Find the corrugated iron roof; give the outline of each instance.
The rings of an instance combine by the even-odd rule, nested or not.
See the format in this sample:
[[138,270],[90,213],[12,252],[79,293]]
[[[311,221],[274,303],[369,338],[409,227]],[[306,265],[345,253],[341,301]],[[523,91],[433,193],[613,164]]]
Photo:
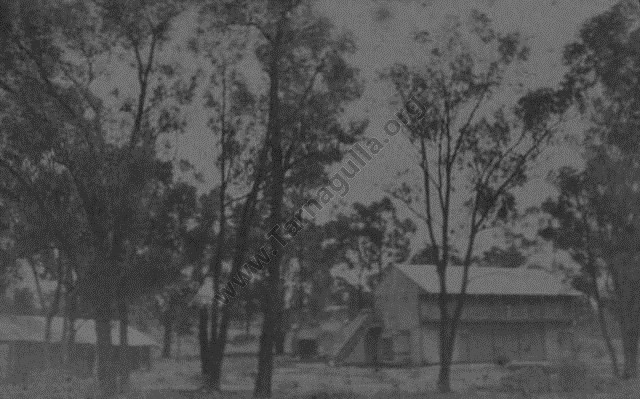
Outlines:
[[[482,267],[470,266],[467,293],[473,295],[535,295],[539,296],[580,295],[580,293],[563,283],[560,277],[542,269]],[[440,292],[439,281],[435,265],[411,265],[401,264],[394,266],[426,292],[436,294]],[[447,292],[459,294],[463,277],[463,267],[450,265],[447,269]]]
[[[46,325],[46,318],[43,316],[32,316],[0,315],[0,341],[19,341],[44,342]],[[90,344],[94,345],[97,341],[95,331],[95,322],[91,319],[77,319],[75,322],[75,343]],[[130,326],[128,328],[128,346],[159,346],[156,342],[145,334]],[[62,337],[64,321],[63,317],[53,317],[51,325],[51,342],[59,342]],[[113,321],[111,325],[112,345],[119,345],[119,323]]]

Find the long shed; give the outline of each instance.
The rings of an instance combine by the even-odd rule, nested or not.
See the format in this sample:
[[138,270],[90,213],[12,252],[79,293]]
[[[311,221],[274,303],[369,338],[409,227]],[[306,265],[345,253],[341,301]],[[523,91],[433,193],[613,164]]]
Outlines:
[[[572,337],[570,330],[579,293],[566,285],[559,277],[543,269],[481,267],[473,266],[469,270],[467,295],[457,334],[453,361],[457,363],[480,363],[496,361],[500,357],[515,361],[544,361],[567,355],[571,349]],[[367,364],[372,358],[379,362],[420,365],[439,363],[439,340],[440,314],[438,304],[440,288],[436,267],[432,265],[392,265],[386,272],[375,293],[375,319],[378,323],[358,335],[364,340],[360,345],[352,344],[354,348],[361,347],[360,354],[348,352],[336,358],[335,362]],[[463,275],[463,267],[449,266],[447,274],[447,290],[451,309],[460,291]]]
[[[62,342],[64,321],[63,317],[53,317],[51,321],[50,340],[48,344],[45,343],[46,317],[39,316],[0,315],[0,378],[21,379],[33,371],[47,367],[58,367],[63,357],[63,347]],[[95,353],[96,339],[94,319],[75,319],[75,342],[71,349],[72,365],[75,372],[82,376],[87,376],[93,373],[96,357]],[[144,366],[148,368],[151,366],[151,348],[159,346],[154,340],[143,333],[130,326],[127,332],[128,338],[128,364],[132,370]],[[112,334],[113,356],[116,357],[116,350],[119,345],[119,326],[118,322],[112,322]]]

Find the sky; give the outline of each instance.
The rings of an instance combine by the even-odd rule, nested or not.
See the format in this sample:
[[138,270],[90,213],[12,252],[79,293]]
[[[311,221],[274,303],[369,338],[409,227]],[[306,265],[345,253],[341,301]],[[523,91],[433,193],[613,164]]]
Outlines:
[[[393,88],[379,77],[380,72],[396,63],[415,64],[420,62],[422,54],[412,43],[413,34],[419,30],[434,31],[454,15],[465,22],[473,9],[487,13],[498,32],[519,31],[530,49],[529,59],[513,77],[513,83],[521,82],[525,90],[557,85],[565,71],[562,61],[563,46],[576,39],[581,24],[590,17],[607,9],[616,2],[608,0],[446,0],[321,0],[316,3],[316,11],[330,18],[334,24],[337,32],[346,31],[354,35],[357,51],[348,61],[359,69],[366,86],[362,98],[346,108],[345,120],[368,118],[369,126],[365,135],[382,139],[384,124],[393,118],[397,105],[393,104]],[[415,168],[415,150],[405,137],[396,134],[384,147],[349,183],[350,188],[337,210],[342,211],[353,202],[369,202],[380,199],[398,180],[397,173],[406,168]],[[559,140],[542,155],[533,167],[529,183],[515,191],[520,210],[537,205],[556,192],[547,177],[550,172],[564,165],[580,168],[582,161],[578,144],[581,132],[586,125],[580,118],[570,117],[563,125]],[[180,150],[175,152],[189,159],[204,175],[206,182],[199,187],[203,191],[216,185],[213,162],[216,153],[214,139],[205,129],[193,129],[176,140]],[[553,251],[550,245],[542,245],[529,258],[529,263],[549,267],[555,261],[567,264],[573,263],[566,254]],[[494,245],[502,245],[501,232],[489,231],[478,236],[475,254],[480,254]],[[266,84],[264,75],[258,72],[259,65],[247,61],[241,69],[256,88]],[[516,226],[516,230],[532,238],[537,232],[537,222],[529,220]],[[425,245],[426,229],[418,223],[419,229],[412,242],[412,250],[416,252]],[[525,91],[515,88],[500,101],[514,101]],[[329,220],[334,210],[318,216],[318,222]],[[411,213],[398,204],[401,216],[412,217]],[[336,271],[352,281],[356,276],[348,277],[349,271]],[[337,171],[341,165],[334,165],[333,172]]]
[[[580,26],[586,19],[609,8],[615,2],[600,0],[553,0],[541,1],[519,0],[433,0],[429,1],[411,0],[321,0],[316,3],[316,11],[332,19],[337,31],[349,31],[354,35],[357,47],[356,54],[348,60],[358,68],[365,83],[365,90],[362,98],[347,108],[345,119],[369,119],[368,137],[381,137],[384,124],[394,116],[393,88],[378,77],[380,72],[396,63],[414,64],[420,61],[422,55],[412,44],[412,36],[417,30],[435,30],[451,16],[458,16],[464,23],[473,8],[483,12],[492,19],[495,29],[501,32],[519,31],[530,49],[530,58],[513,79],[523,83],[525,89],[557,85],[565,71],[562,61],[562,48],[576,37]],[[349,182],[350,192],[341,200],[347,205],[356,201],[365,203],[382,198],[385,189],[391,188],[396,181],[398,171],[411,167],[415,169],[414,149],[405,137],[397,134],[367,166]],[[563,165],[579,166],[583,163],[575,140],[585,125],[580,119],[571,119],[564,124],[563,132],[568,139],[561,140],[546,151],[534,167],[531,180],[515,193],[521,210],[538,204],[555,193],[547,178],[549,172]],[[216,153],[214,139],[207,130],[196,124],[176,140],[179,156],[187,158],[203,173],[206,180],[200,187],[203,192],[216,184],[213,162]],[[254,86],[264,85],[264,76],[256,71],[257,66],[249,61],[241,68],[245,75],[256,80]],[[497,243],[492,232],[479,238],[478,253]],[[413,246],[416,251],[425,239],[424,230],[419,230]],[[546,263],[550,262],[548,249],[540,258],[531,261]],[[319,215],[320,221],[329,219],[331,214]],[[525,228],[530,236],[535,228]],[[512,96],[505,99],[517,99],[515,91]],[[336,164],[334,171],[341,166]]]
[[[378,72],[396,62],[411,63],[420,58],[410,48],[409,44],[412,33],[419,29],[434,29],[450,14],[458,16],[464,20],[473,8],[486,12],[493,21],[497,30],[504,32],[517,30],[526,38],[531,50],[529,60],[525,65],[522,79],[526,88],[553,86],[558,83],[564,72],[561,57],[562,47],[575,37],[580,24],[589,17],[607,8],[614,3],[609,1],[566,0],[534,2],[517,0],[495,1],[401,1],[325,0],[323,9],[334,21],[337,27],[350,29],[355,33],[359,50],[351,62],[360,68],[366,83],[365,95],[352,110],[354,115],[366,115],[370,120],[368,135],[377,136],[386,121],[393,116],[394,107],[390,103],[393,92],[388,83],[380,81],[377,77]],[[392,154],[383,157],[359,176],[351,195],[355,198],[364,198],[370,195],[372,187],[394,179],[395,173],[404,166],[403,161],[410,161],[411,146],[407,141],[400,139],[389,148]],[[554,161],[545,163],[549,166],[567,162],[579,162],[574,148],[567,144],[555,146],[547,155]],[[533,181],[522,196],[535,203],[545,196],[540,186],[544,182]],[[376,10],[389,9],[389,18],[384,22],[375,22]],[[579,131],[580,124],[576,120],[566,125],[568,131]]]
[[[407,0],[372,1],[352,0],[325,0],[320,9],[333,20],[338,29],[348,29],[355,35],[358,51],[351,62],[360,68],[366,83],[365,93],[360,102],[351,109],[354,115],[366,114],[370,121],[368,135],[378,136],[382,126],[393,114],[395,106],[391,105],[392,87],[377,78],[379,71],[398,62],[409,64],[420,62],[420,53],[410,46],[412,34],[418,30],[434,31],[450,16],[457,16],[464,22],[473,8],[486,13],[492,21],[496,30],[502,32],[519,31],[530,49],[529,59],[514,79],[523,83],[525,89],[557,85],[565,71],[562,61],[562,50],[565,45],[576,38],[581,24],[590,17],[609,8],[615,2],[609,1],[565,0],[550,1],[500,0],[415,1]],[[534,166],[530,181],[515,192],[520,210],[537,205],[555,193],[547,178],[549,172],[563,165],[578,167],[583,163],[573,138],[578,137],[585,124],[579,119],[571,119],[564,124],[563,133],[568,137],[548,149]],[[415,165],[411,144],[398,135],[383,151],[351,184],[351,191],[346,201],[361,201],[383,195],[383,189],[394,184],[397,171]],[[548,265],[555,259],[565,263],[571,262],[564,254],[553,253],[547,245],[531,257],[529,262]],[[489,231],[479,235],[475,253],[478,254],[496,244],[500,245],[500,233]],[[424,228],[418,231],[413,243],[414,251],[422,246],[426,236]],[[520,231],[532,237],[538,228],[534,225],[519,226]]]
[[[379,137],[385,123],[394,116],[393,88],[377,76],[380,72],[398,62],[410,64],[420,60],[420,56],[411,45],[412,34],[419,29],[436,29],[449,15],[459,16],[464,22],[473,8],[483,11],[492,19],[496,29],[502,32],[518,30],[526,39],[531,51],[530,57],[523,70],[521,79],[527,88],[552,86],[558,83],[564,71],[561,56],[563,46],[574,39],[582,22],[612,5],[614,1],[576,0],[564,0],[533,2],[524,0],[487,0],[481,1],[459,0],[452,1],[434,0],[429,1],[411,0],[319,0],[316,6],[318,12],[327,15],[335,25],[337,31],[348,30],[356,37],[357,53],[348,60],[359,69],[365,84],[363,97],[347,108],[346,120],[368,118],[370,122],[366,136]],[[191,161],[207,180],[199,187],[203,192],[217,185],[214,159],[217,152],[215,139],[203,123],[206,115],[193,116],[194,121],[175,142],[176,154]],[[405,140],[397,140],[384,150],[390,153],[378,159],[354,179],[347,203],[372,198],[372,187],[394,180],[396,171],[403,169],[404,162],[412,162],[410,144]],[[266,77],[257,71],[258,65],[248,60],[239,68],[257,87]],[[575,153],[572,148],[553,148],[550,155],[561,160],[573,157]],[[541,191],[535,186],[527,196]],[[177,29],[188,35],[188,26]],[[387,16],[380,21],[379,15]]]
[[[362,98],[348,107],[345,120],[368,118],[370,122],[366,135],[370,137],[381,137],[384,124],[393,117],[395,109],[392,103],[393,91],[389,84],[377,78],[380,72],[398,62],[409,64],[418,63],[422,55],[411,43],[412,34],[418,30],[434,30],[447,20],[448,16],[457,16],[464,22],[473,8],[484,12],[492,19],[495,29],[501,32],[519,31],[530,48],[530,58],[516,77],[529,89],[557,84],[564,73],[561,56],[564,45],[575,39],[580,25],[588,18],[605,10],[616,2],[608,0],[429,0],[317,0],[316,11],[332,19],[337,31],[349,31],[354,35],[358,51],[348,60],[358,68],[365,83],[365,90]],[[416,165],[412,145],[402,135],[396,135],[370,163],[349,182],[350,192],[342,199],[347,205],[356,201],[365,203],[382,198],[385,189],[393,186],[398,171]],[[217,184],[214,160],[217,152],[216,139],[206,126],[207,114],[196,108],[189,117],[190,122],[184,134],[170,139],[172,156],[189,160],[206,180],[198,186],[200,192],[206,192]],[[581,160],[575,140],[564,140],[551,147],[535,166],[532,179],[516,193],[521,210],[537,204],[555,193],[546,178],[548,172],[563,165],[581,166]],[[241,64],[240,70],[250,79],[250,85],[256,88],[265,85],[265,78],[254,61],[249,58]],[[189,36],[193,27],[193,14],[188,14],[175,27],[179,42]],[[578,137],[584,123],[578,119],[565,122],[564,131],[569,136]],[[556,256],[546,247],[532,257],[531,262],[549,264]],[[479,237],[477,254],[499,241],[491,234]],[[186,54],[183,46],[178,45],[173,52],[165,52],[165,57],[183,61]],[[424,230],[419,230],[413,243],[414,251],[422,245],[426,236]],[[185,71],[193,71],[199,66],[195,59],[193,63],[183,63]],[[29,286],[34,282],[26,269],[23,284]],[[535,230],[535,226],[521,229],[531,235]],[[320,215],[319,220],[327,220],[331,214]],[[106,94],[110,85],[103,85]],[[561,255],[559,261],[569,261]],[[411,217],[410,213],[404,211],[405,217]]]

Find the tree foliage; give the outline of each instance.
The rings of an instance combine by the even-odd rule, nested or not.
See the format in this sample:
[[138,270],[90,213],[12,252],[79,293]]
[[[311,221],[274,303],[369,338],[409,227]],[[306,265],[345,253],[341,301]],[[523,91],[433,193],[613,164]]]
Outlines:
[[[439,388],[443,391],[450,390],[449,371],[458,321],[462,311],[476,237],[483,230],[503,225],[516,215],[514,189],[526,183],[529,166],[540,154],[552,136],[550,117],[568,101],[550,89],[537,89],[520,98],[513,108],[491,99],[505,91],[507,73],[528,57],[528,49],[518,33],[503,34],[495,31],[489,17],[474,10],[466,27],[456,18],[436,33],[420,32],[414,38],[425,53],[425,64],[411,66],[398,64],[381,74],[394,85],[401,110],[396,115],[405,125],[409,140],[415,147],[418,161],[417,170],[408,170],[398,186],[388,192],[403,202],[426,224],[428,248],[432,249],[440,284],[440,313],[441,319]],[[456,249],[460,254],[464,272],[456,306],[452,312],[447,306],[446,275]]]
[[[565,61],[569,68],[558,95],[573,100],[580,112],[587,116],[590,125],[584,136],[585,170],[562,169],[554,176],[560,195],[547,201],[542,208],[550,217],[549,225],[540,232],[542,236],[552,241],[556,247],[568,251],[581,268],[575,280],[576,285],[596,300],[599,308],[606,306],[617,314],[621,327],[625,360],[623,378],[637,375],[637,343],[640,335],[638,315],[640,304],[635,294],[640,275],[638,256],[640,252],[638,215],[639,207],[638,186],[640,182],[637,135],[639,102],[637,77],[640,69],[637,40],[640,30],[635,23],[637,4],[622,2],[586,21],[581,28],[579,39],[565,48]],[[613,372],[617,374],[616,354],[611,349]],[[601,326],[604,336],[608,339],[607,328],[602,317]]]
[[[52,3],[34,0],[14,4],[14,17],[2,50],[3,67],[0,78],[0,93],[3,120],[1,166],[8,185],[26,198],[44,217],[46,229],[74,264],[81,296],[92,304],[95,311],[99,358],[104,359],[110,340],[108,324],[122,280],[130,270],[130,261],[138,245],[140,225],[145,223],[144,212],[150,197],[161,185],[170,183],[172,165],[156,158],[156,145],[159,135],[178,132],[184,127],[176,105],[189,100],[192,85],[179,79],[171,80],[158,61],[158,53],[166,41],[171,20],[181,11],[181,4],[172,1],[144,2],[101,1]],[[114,58],[128,66],[134,81],[118,80],[110,94],[99,90],[113,83],[106,71],[114,66]],[[113,391],[113,377],[107,364],[101,361],[98,368],[100,381],[107,392]]]

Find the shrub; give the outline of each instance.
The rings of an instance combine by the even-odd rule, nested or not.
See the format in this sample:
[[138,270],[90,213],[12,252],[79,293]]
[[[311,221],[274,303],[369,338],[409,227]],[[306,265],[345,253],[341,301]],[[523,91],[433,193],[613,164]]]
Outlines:
[[509,392],[518,392],[526,395],[534,393],[540,393],[549,392],[551,389],[551,380],[549,375],[541,367],[530,366],[524,367],[505,376],[500,381],[500,386],[501,390]]

